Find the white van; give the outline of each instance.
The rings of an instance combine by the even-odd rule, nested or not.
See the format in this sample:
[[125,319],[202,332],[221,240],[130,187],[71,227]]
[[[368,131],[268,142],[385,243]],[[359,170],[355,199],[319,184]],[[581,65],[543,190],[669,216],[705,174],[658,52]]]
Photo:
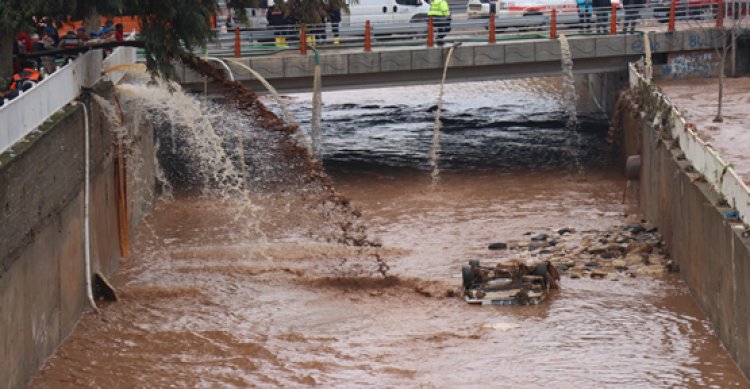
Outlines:
[[347,0],[349,7],[349,14],[342,10],[342,25],[354,25],[363,24],[368,20],[372,23],[406,23],[426,20],[430,5],[421,0],[357,0],[354,2]]
[[[349,7],[349,13],[342,10],[342,15],[341,26],[362,25],[368,20],[373,24],[382,23],[407,23],[420,21],[424,21],[428,18],[427,13],[430,7],[427,3],[421,0],[346,0]],[[244,24],[244,27],[259,27],[263,28],[267,26],[266,13],[268,9],[263,7],[273,3],[269,0],[262,0],[260,3],[261,8],[246,8],[247,20]],[[234,23],[240,24],[238,19]]]

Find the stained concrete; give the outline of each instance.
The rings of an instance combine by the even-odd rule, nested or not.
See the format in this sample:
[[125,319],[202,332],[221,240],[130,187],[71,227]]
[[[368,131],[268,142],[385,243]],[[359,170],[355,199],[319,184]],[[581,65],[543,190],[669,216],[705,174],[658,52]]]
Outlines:
[[474,48],[474,63],[476,66],[495,65],[505,64],[505,54],[504,45],[498,44],[491,44],[493,45],[478,46]]
[[657,224],[674,260],[679,263],[682,277],[707,316],[720,340],[746,376],[750,376],[750,305],[750,282],[750,240],[742,236],[741,231],[732,227],[738,225],[724,218],[723,213],[730,210],[721,206],[720,197],[705,182],[691,182],[686,172],[690,163],[678,159],[679,149],[675,147],[668,149],[666,143],[660,141],[651,127],[643,123],[641,119],[626,113],[619,120],[619,127],[624,129],[626,154],[640,153],[642,157],[642,167],[638,193],[639,204],[642,212],[649,220]]
[[[83,162],[84,110],[79,106],[65,108],[31,136],[0,157],[0,200],[2,220],[0,224],[0,304],[0,388],[22,388],[62,340],[71,333],[82,313],[87,309],[84,284],[83,192],[84,168]],[[114,148],[115,138],[101,110],[94,104],[90,104],[91,176],[90,220],[92,269],[109,275],[119,264],[118,208],[115,175]],[[132,205],[130,231],[134,230],[153,202],[153,135],[149,133],[134,134],[131,148],[125,154],[134,171],[128,180],[128,198]],[[99,92],[107,95],[107,87]]]

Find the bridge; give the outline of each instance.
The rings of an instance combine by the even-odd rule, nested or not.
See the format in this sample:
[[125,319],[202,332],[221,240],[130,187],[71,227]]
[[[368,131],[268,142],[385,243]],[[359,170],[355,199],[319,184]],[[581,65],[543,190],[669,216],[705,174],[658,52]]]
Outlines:
[[[618,34],[623,16],[622,10],[613,8],[605,33],[585,32],[584,26],[579,23],[576,13],[549,11],[539,15],[453,21],[451,33],[445,38],[445,46],[437,46],[436,27],[428,23],[345,26],[341,28],[341,38],[332,39],[330,25],[310,26],[307,31],[317,31],[317,48],[305,50],[298,42],[310,39],[311,32],[306,33],[291,28],[275,32],[276,37],[282,35],[289,46],[273,46],[274,31],[248,29],[220,34],[219,43],[209,48],[208,55],[230,59],[227,64],[236,79],[257,91],[266,90],[244,66],[249,66],[282,92],[310,91],[316,60],[320,65],[323,89],[335,89],[432,83],[440,79],[450,46],[456,45],[450,61],[446,82],[560,75],[561,66],[561,34],[567,35],[575,74],[596,74],[627,71],[627,64],[644,56],[644,34],[648,34],[655,64],[665,64],[668,55],[711,50],[720,45],[722,34],[718,27],[723,25],[723,16],[703,14],[696,18],[690,11],[681,16],[672,15],[666,24],[653,9],[644,8],[636,34]],[[181,82],[190,90],[203,91],[205,78],[187,69],[181,69]]]
[[[439,81],[449,47],[399,47],[364,52],[360,50],[348,49],[320,53],[319,60],[324,89],[348,88],[367,86],[386,86],[425,83]],[[561,48],[559,40],[541,39],[529,39],[520,41],[508,41],[491,44],[464,44],[455,48],[450,62],[447,82],[559,75],[561,68]],[[572,37],[569,41],[575,73],[604,73],[627,70],[627,64],[644,55],[644,39],[641,34],[629,35]],[[316,57],[310,52],[306,55],[286,52],[281,54],[258,57],[245,57],[233,59],[257,71],[279,90],[289,92],[310,90]],[[670,32],[655,32],[650,35],[653,54],[677,53],[712,49],[718,44],[720,35],[708,30],[686,30]],[[264,89],[251,73],[241,67],[228,62],[236,79],[242,81],[255,91]],[[183,68],[181,81],[189,88],[203,90],[204,77]]]

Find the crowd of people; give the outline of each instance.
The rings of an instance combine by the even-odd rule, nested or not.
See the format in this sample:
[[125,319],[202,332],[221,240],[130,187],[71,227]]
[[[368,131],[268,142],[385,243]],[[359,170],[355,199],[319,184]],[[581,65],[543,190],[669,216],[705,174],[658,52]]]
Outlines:
[[[282,1],[275,1],[274,4],[267,9],[266,17],[268,22],[269,28],[273,30],[276,37],[276,44],[280,46],[284,45],[287,37],[293,40],[297,37],[296,28],[302,22],[313,25],[309,32],[311,36],[318,40],[323,40],[327,39],[325,31],[321,26],[330,21],[335,44],[339,44],[339,25],[341,21],[341,8],[334,2],[329,2],[325,7],[318,10],[318,15],[319,21],[315,20],[305,20],[300,10],[302,5],[298,2],[289,2],[287,7],[282,7]],[[290,27],[294,31],[289,31]]]
[[[31,88],[43,79],[45,74],[49,74],[55,70],[57,60],[64,61],[75,55],[67,55],[57,54],[46,57],[35,56],[41,52],[62,49],[67,49],[108,42],[124,40],[124,29],[121,23],[116,24],[111,20],[107,20],[104,25],[97,29],[89,31],[82,25],[75,30],[68,30],[61,36],[58,31],[65,28],[62,22],[47,18],[43,18],[36,23],[37,28],[33,33],[21,32],[17,35],[13,49],[13,76],[11,80],[0,86],[0,107],[4,104],[6,99],[13,99],[23,92]],[[24,59],[29,54],[34,54],[36,59]]]
[[[608,33],[610,26],[610,15],[612,11],[612,5],[611,0],[576,0],[578,10],[579,24],[579,29],[590,31],[592,24],[595,25],[597,33]],[[637,22],[640,17],[640,10],[646,6],[646,0],[622,0],[622,4],[625,11],[625,17],[622,26],[622,33],[634,33]]]

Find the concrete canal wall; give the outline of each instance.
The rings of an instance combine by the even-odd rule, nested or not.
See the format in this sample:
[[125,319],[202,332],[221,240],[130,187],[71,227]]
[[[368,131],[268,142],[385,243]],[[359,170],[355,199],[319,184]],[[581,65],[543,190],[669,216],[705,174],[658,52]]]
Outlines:
[[[89,309],[85,295],[84,238],[84,108],[80,105],[66,107],[10,151],[0,155],[0,245],[0,376],[0,388],[22,388],[47,358],[74,328],[82,313]],[[88,104],[91,141],[90,242],[92,271],[108,275],[117,268],[121,255],[118,222],[117,140],[111,126],[95,102]],[[133,231],[154,199],[153,158],[147,158],[139,165],[138,180],[131,171],[127,181],[129,233]],[[153,155],[153,136],[149,133],[137,135],[125,157],[127,167],[134,147],[139,155]]]
[[[721,193],[730,183],[721,183],[722,179],[728,181],[729,176],[725,168],[718,185],[710,174],[701,174],[702,167],[711,166],[710,162],[690,161],[690,153],[686,156],[687,143],[683,137],[676,141],[670,128],[679,118],[662,116],[656,127],[646,99],[637,95],[645,90],[631,90],[620,98],[613,122],[621,132],[626,155],[640,154],[643,159],[637,193],[640,209],[648,220],[657,224],[673,258],[680,266],[681,275],[705,313],[718,337],[746,376],[750,375],[750,282],[750,241],[743,233],[745,226],[740,222],[726,218],[725,213],[739,209],[741,205],[732,196]],[[668,107],[655,108],[663,114]]]

